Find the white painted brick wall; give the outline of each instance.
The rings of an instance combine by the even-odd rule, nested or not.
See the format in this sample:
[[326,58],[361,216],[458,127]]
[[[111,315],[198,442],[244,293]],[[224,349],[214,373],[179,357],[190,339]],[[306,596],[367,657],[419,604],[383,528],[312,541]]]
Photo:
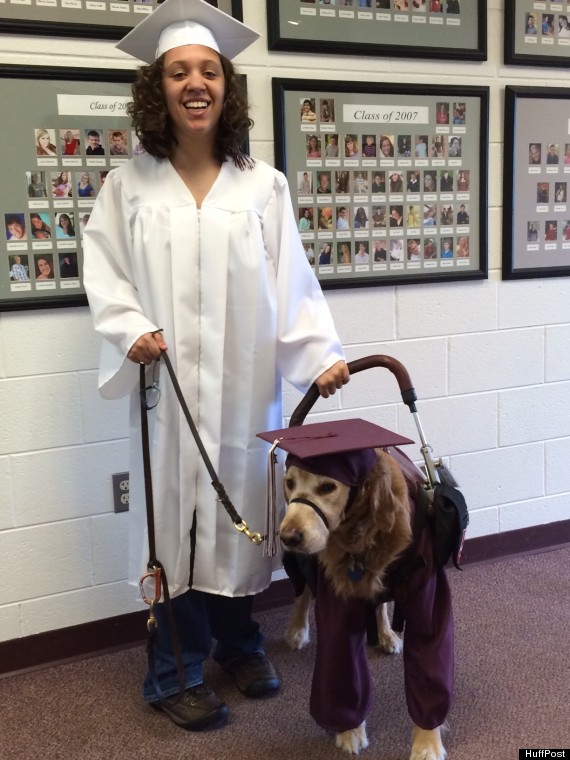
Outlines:
[[[435,454],[447,458],[471,505],[469,536],[474,537],[570,518],[570,277],[501,282],[503,98],[505,84],[567,86],[567,70],[503,66],[504,0],[488,0],[489,61],[480,63],[269,53],[266,48],[265,2],[244,2],[245,20],[263,33],[262,38],[238,58],[238,66],[246,75],[255,126],[250,139],[254,156],[273,163],[271,76],[345,80],[348,72],[354,80],[490,86],[489,241],[489,279],[485,281],[333,290],[325,293],[350,359],[375,353],[392,354],[406,365],[418,393],[420,418]],[[113,514],[111,473],[128,469],[127,401],[103,402],[95,391],[99,346],[86,307],[0,314],[0,641],[141,609],[135,588],[126,584],[127,516]],[[361,416],[418,440],[410,412],[401,402],[395,380],[385,371],[373,370],[354,377],[350,385],[331,399],[317,401],[311,419]],[[51,38],[4,35],[0,41],[0,63],[72,66],[134,67],[110,42]],[[284,412],[289,416],[302,397],[287,384],[284,389]],[[412,459],[419,459],[419,448],[408,447]]]

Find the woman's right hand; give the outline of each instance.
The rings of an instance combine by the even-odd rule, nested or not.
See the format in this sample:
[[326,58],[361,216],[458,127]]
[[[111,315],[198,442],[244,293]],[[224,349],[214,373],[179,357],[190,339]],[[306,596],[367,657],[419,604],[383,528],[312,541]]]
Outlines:
[[161,331],[145,333],[136,340],[127,354],[127,358],[135,363],[148,365],[159,358],[161,353],[167,350],[167,346],[163,340]]

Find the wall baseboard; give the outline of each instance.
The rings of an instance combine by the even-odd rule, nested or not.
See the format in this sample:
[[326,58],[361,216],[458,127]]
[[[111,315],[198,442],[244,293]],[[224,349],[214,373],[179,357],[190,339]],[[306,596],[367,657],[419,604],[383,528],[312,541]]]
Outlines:
[[[29,636],[0,643],[0,678],[135,646],[142,645],[146,639],[147,611],[141,611]],[[466,540],[462,560],[463,565],[552,550],[570,543],[570,519],[552,523]],[[274,582],[268,589],[255,598],[255,611],[261,611],[288,605],[293,601],[293,591],[290,583],[287,579]]]

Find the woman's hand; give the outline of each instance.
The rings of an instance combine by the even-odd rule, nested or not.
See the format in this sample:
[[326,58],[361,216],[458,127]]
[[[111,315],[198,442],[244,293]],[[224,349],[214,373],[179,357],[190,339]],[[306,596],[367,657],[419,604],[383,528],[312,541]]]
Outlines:
[[160,331],[145,333],[136,340],[127,354],[127,358],[133,362],[140,364],[150,364],[154,361],[159,358],[161,353],[168,349],[163,339]]
[[319,376],[315,381],[321,396],[327,398],[332,395],[345,384],[349,382],[350,377],[348,368],[346,363],[341,360],[336,363],[330,368]]

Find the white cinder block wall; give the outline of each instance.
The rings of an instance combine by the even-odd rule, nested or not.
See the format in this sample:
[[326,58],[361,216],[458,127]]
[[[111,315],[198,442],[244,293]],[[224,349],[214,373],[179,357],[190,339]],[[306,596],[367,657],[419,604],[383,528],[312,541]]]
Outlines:
[[[489,61],[478,63],[267,53],[265,3],[260,0],[244,0],[245,21],[264,33],[262,38],[236,61],[247,77],[255,124],[251,144],[253,155],[273,163],[271,76],[490,86],[489,279],[485,281],[330,291],[326,294],[350,359],[378,352],[394,355],[406,365],[419,392],[421,421],[436,453],[447,457],[471,507],[471,538],[570,518],[570,278],[501,282],[501,236],[503,94],[506,83],[539,86],[568,85],[568,70],[503,66],[503,0],[488,0]],[[7,640],[140,609],[134,590],[126,584],[126,515],[113,514],[111,473],[128,469],[126,403],[100,401],[96,391],[98,347],[86,308],[0,313],[0,640]],[[314,412],[361,416],[416,438],[412,419],[389,372],[372,370],[355,377],[352,383],[332,400],[317,402]],[[2,35],[0,39],[0,63],[101,67],[132,66],[107,42]],[[290,412],[300,399],[294,391],[285,390],[286,411]]]

